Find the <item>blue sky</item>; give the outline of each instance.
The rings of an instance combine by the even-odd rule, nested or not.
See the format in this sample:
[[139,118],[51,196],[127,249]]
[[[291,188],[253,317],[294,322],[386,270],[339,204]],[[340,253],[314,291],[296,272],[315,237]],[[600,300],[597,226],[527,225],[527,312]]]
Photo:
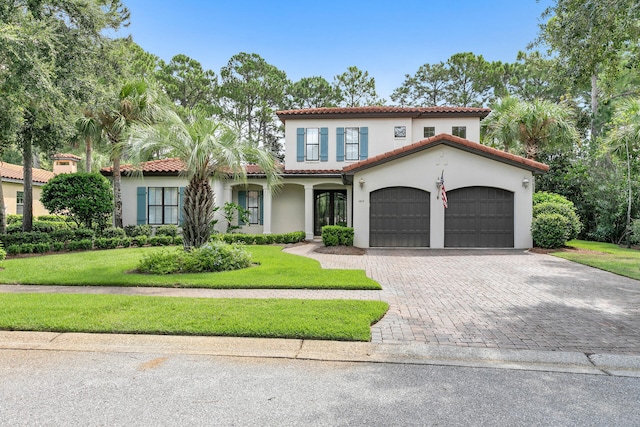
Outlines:
[[444,61],[456,53],[469,51],[493,61],[514,62],[519,50],[523,50],[537,35],[541,12],[550,4],[552,0],[440,0],[367,1],[333,0],[318,1],[194,0],[122,0],[131,12],[131,25],[119,34],[130,35],[143,48],[167,61],[180,52],[199,61],[206,68],[218,72],[232,56],[240,52],[257,53],[271,64],[286,72],[289,79],[295,81],[303,77],[321,76],[332,82],[334,76],[345,72],[349,66],[355,65],[375,78],[378,94],[388,100],[392,91],[403,83],[405,74],[414,74],[421,64]]

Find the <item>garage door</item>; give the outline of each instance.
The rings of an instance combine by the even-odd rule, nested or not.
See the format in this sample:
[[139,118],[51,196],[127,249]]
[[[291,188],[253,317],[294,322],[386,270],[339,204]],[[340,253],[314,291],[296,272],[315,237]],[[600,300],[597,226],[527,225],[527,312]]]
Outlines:
[[428,247],[430,243],[429,231],[430,197],[428,192],[413,188],[405,187],[391,187],[370,192],[370,237],[369,246],[374,247]]
[[512,192],[490,187],[467,187],[447,192],[448,207],[445,211],[445,247],[494,247],[505,248],[514,246],[514,196]]

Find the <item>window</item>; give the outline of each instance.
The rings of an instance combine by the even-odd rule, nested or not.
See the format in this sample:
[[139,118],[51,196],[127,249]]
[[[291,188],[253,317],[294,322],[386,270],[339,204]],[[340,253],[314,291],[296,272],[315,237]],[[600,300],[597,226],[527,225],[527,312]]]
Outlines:
[[23,214],[24,202],[24,192],[22,191],[17,191],[16,196],[16,214],[21,215]]
[[319,128],[307,128],[306,131],[306,161],[319,161]]
[[453,126],[452,129],[452,135],[457,136],[461,138],[466,138],[466,126]]
[[395,126],[394,129],[394,138],[406,138],[406,126]]
[[148,224],[158,225],[161,224],[178,224],[178,216],[179,211],[178,206],[178,187],[149,187],[148,192]]
[[435,127],[424,127],[424,138],[427,138],[435,136]]
[[249,212],[249,224],[260,224],[260,191],[246,191],[246,208]]
[[63,166],[68,166],[69,164],[69,162],[67,161],[58,161],[57,164]]
[[348,161],[355,161],[359,160],[359,128],[352,127],[350,128],[345,128],[345,149],[346,155],[345,159]]

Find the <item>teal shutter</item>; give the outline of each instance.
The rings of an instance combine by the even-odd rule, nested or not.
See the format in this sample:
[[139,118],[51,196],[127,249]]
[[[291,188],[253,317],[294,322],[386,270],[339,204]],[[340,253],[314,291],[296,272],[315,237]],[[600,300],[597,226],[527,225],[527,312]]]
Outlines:
[[[239,191],[238,194],[238,205],[244,209],[246,209],[246,191]],[[238,225],[245,225],[245,223],[238,218]]]
[[141,225],[146,224],[147,220],[146,216],[147,210],[146,187],[137,187],[137,222],[136,220],[137,225]]
[[297,161],[300,162],[304,162],[305,158],[305,152],[304,154],[305,144],[305,129],[303,128],[297,128]]
[[364,160],[368,158],[368,127],[360,127],[360,160]]
[[185,187],[179,187],[178,210],[179,208],[179,220],[178,225],[180,226],[181,225],[183,221],[184,197],[184,193]]
[[336,157],[337,155],[336,161],[340,162],[344,161],[345,154],[344,153],[345,149],[344,134],[344,128],[340,127],[336,129]]
[[263,225],[263,212],[264,206],[263,191],[260,191],[259,194],[259,224],[262,225]]
[[328,128],[320,128],[320,161],[327,162],[329,157],[328,152]]

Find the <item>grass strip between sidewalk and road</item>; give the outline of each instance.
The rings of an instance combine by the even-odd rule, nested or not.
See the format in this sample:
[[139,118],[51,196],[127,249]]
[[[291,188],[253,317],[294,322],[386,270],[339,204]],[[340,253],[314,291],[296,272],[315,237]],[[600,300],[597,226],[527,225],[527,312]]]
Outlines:
[[388,304],[380,301],[341,300],[268,299],[209,299],[201,298],[124,296],[120,295],[48,294],[0,294],[0,330],[103,333],[186,335],[283,338],[353,341],[370,341],[370,326],[382,318],[388,308]]
[[322,269],[318,261],[308,258],[283,252],[281,246],[246,246],[247,250],[252,254],[253,261],[260,264],[249,268],[227,272],[161,275],[150,275],[133,273],[143,255],[155,251],[176,249],[152,247],[90,251],[9,259],[0,264],[4,268],[0,273],[0,283],[12,284],[104,286],[126,286],[187,287],[230,289],[234,288],[347,289],[361,289],[377,290],[382,289],[377,282],[367,277],[363,270]]
[[582,264],[597,268],[630,278],[640,280],[640,251],[633,249],[622,248],[615,244],[577,240],[568,241],[565,246],[581,250],[576,252],[569,251],[557,252],[552,253],[552,255]]

